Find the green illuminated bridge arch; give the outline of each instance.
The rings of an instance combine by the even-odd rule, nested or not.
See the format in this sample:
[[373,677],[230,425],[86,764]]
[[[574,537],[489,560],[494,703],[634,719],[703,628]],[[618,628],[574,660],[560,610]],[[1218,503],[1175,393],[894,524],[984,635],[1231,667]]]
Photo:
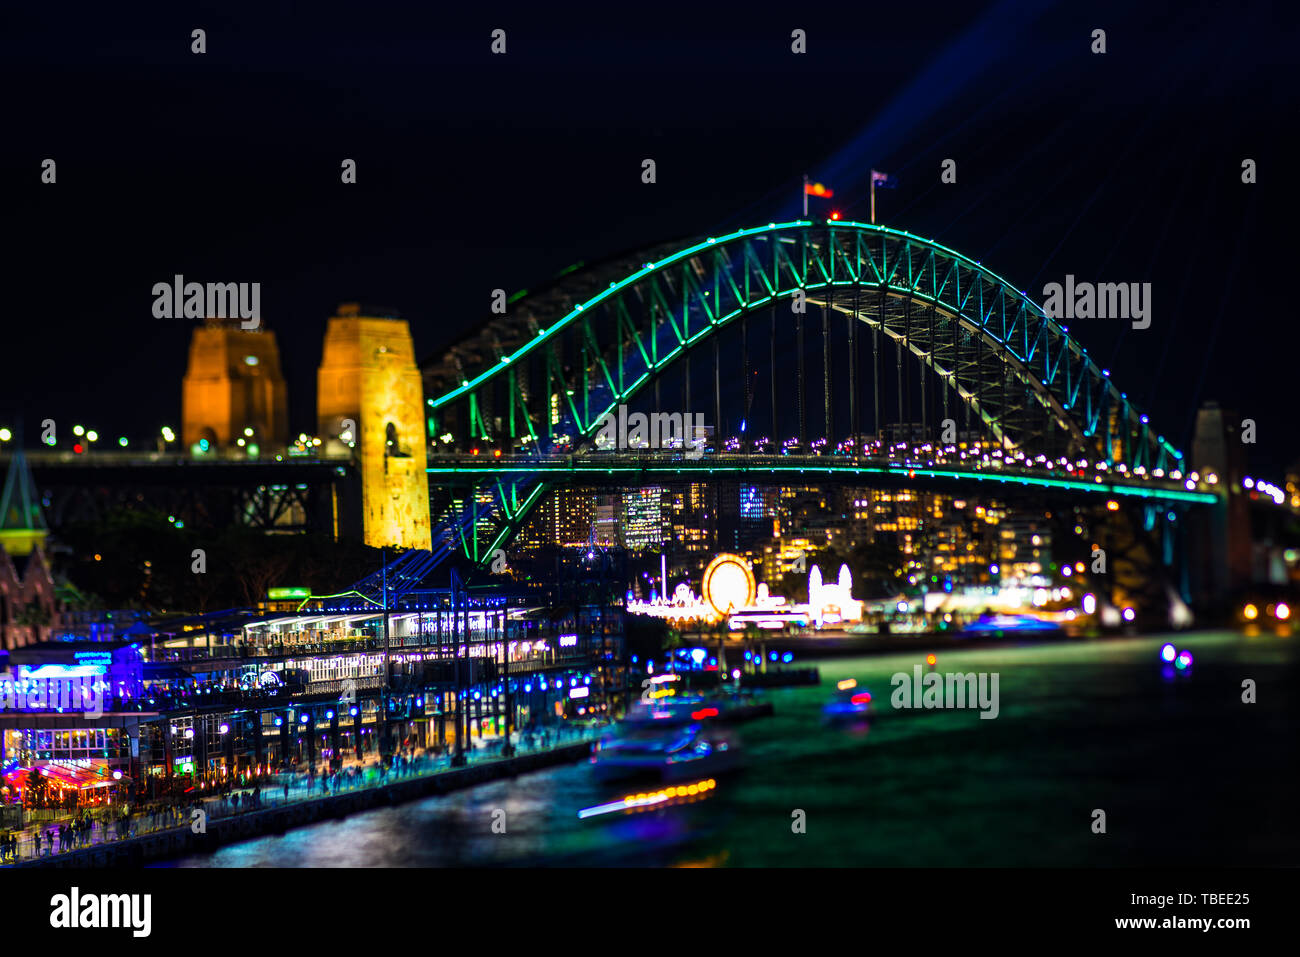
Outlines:
[[[847,338],[849,415],[833,429],[830,399],[812,432],[831,440],[880,432],[882,424],[878,354],[893,350],[901,384],[905,356],[921,382],[920,419],[910,415],[909,427],[936,441],[940,421],[951,418],[967,437],[975,436],[1018,458],[1102,464],[1121,476],[1170,476],[1181,468],[1182,454],[1160,435],[1076,340],[1027,295],[979,263],[942,245],[887,227],[853,222],[801,220],[748,229],[569,273],[543,292],[516,295],[506,313],[483,324],[424,369],[431,441],[436,451],[531,456],[541,464],[557,455],[587,454],[603,416],[660,384],[666,372],[703,360],[714,386],[708,398],[720,417],[722,369],[738,364],[717,347],[728,328],[770,315],[774,367],[772,405],[776,417],[776,332],[796,324],[801,345],[806,317],[792,306],[800,297],[822,312],[822,345],[806,355],[782,355],[782,367],[797,366],[798,420],[804,430],[805,363],[831,377],[830,316],[842,315]],[[501,472],[491,488],[449,498],[438,518],[458,528],[465,553],[477,559],[510,538],[546,486],[545,467],[533,472]],[[435,455],[430,464],[434,490],[453,476]],[[862,371],[859,356],[869,339],[872,370]],[[688,410],[692,375],[683,378]],[[897,408],[903,419],[903,385],[899,385]]]

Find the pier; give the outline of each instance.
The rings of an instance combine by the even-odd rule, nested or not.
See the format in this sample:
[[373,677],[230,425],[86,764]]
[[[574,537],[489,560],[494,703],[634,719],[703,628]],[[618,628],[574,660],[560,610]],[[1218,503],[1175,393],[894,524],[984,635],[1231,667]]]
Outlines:
[[106,841],[47,856],[33,857],[10,862],[7,866],[35,868],[133,867],[195,853],[210,853],[222,846],[267,835],[281,834],[292,828],[425,797],[438,795],[558,765],[580,761],[590,755],[592,740],[585,740],[517,754],[511,757],[486,759],[461,767],[444,768],[316,797],[304,797],[221,815],[209,813],[203,833],[195,833],[188,817],[179,824],[115,841]]

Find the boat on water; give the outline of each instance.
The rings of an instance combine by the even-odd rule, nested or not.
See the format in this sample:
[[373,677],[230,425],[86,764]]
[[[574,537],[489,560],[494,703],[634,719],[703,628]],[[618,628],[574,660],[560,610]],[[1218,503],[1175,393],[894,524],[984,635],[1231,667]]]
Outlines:
[[1057,637],[1065,635],[1059,623],[1042,616],[1030,614],[985,614],[975,621],[971,622],[958,634],[962,637],[991,636],[1001,638],[1017,634],[1027,634],[1046,637]]
[[629,724],[642,723],[679,723],[689,721],[712,721],[722,723],[736,723],[771,715],[773,711],[772,703],[747,691],[720,691],[702,694],[686,694],[633,703],[624,721]]
[[628,721],[614,733],[598,742],[591,760],[597,779],[604,781],[638,778],[648,778],[673,782],[714,777],[739,767],[740,751],[738,743],[723,729],[711,722],[697,721],[678,722],[652,718],[648,721]]
[[872,708],[872,695],[868,690],[859,686],[855,679],[847,679],[838,683],[835,695],[823,706],[823,719],[830,723],[859,721],[869,716]]

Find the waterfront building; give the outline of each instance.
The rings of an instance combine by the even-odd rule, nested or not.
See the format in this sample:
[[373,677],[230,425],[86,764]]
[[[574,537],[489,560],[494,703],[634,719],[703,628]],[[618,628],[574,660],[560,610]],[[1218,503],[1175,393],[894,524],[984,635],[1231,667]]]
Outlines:
[[33,812],[148,799],[250,781],[282,769],[337,769],[356,759],[422,750],[457,753],[481,746],[506,746],[505,734],[610,716],[627,704],[619,578],[602,572],[600,587],[588,587],[582,571],[566,570],[567,584],[422,588],[391,595],[388,613],[354,587],[341,597],[300,602],[294,612],[239,608],[197,616],[165,616],[124,629],[100,628],[104,641],[47,641],[0,654],[0,800]]
[[60,609],[54,581],[44,548],[48,533],[39,498],[22,448],[19,444],[10,460],[0,492],[0,651],[47,641],[60,623]]

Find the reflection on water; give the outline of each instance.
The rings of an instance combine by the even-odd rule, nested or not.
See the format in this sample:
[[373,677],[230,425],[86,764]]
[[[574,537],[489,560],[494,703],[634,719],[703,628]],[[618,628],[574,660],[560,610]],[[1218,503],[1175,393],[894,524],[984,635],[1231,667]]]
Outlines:
[[[560,865],[805,866],[1214,864],[1293,864],[1300,850],[1291,804],[1297,777],[1297,657],[1293,640],[1217,633],[1172,639],[1195,651],[1196,671],[1170,683],[1162,673],[1159,638],[942,653],[937,671],[999,672],[1001,709],[997,720],[980,720],[976,710],[892,710],[890,676],[910,670],[926,652],[822,662],[822,686],[770,691],[777,714],[742,727],[749,763],[698,802],[578,819],[578,811],[627,796],[629,787],[596,783],[589,764],[565,766],[239,844],[176,862],[180,866],[533,866]],[[852,677],[874,694],[871,719],[828,726],[821,711],[840,681]],[[1233,783],[1251,768],[1269,770],[1269,788]],[[1094,836],[1089,828],[1092,808],[1106,808],[1110,833]],[[1239,686],[1246,676],[1258,682],[1258,705],[1242,705]],[[492,830],[499,811],[504,811],[504,834]],[[791,826],[802,810],[806,833]]]

